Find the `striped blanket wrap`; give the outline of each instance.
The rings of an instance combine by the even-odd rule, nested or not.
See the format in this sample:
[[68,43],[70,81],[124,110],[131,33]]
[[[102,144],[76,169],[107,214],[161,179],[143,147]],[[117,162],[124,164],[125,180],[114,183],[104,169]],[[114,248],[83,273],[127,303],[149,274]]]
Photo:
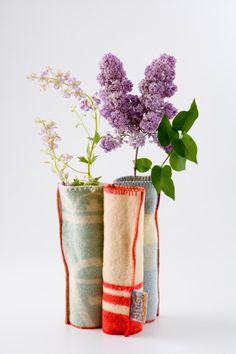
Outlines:
[[144,255],[144,291],[148,293],[148,301],[146,322],[150,322],[156,319],[159,314],[160,297],[159,284],[159,265],[160,261],[159,248],[158,214],[157,216],[160,198],[152,184],[150,176],[137,176],[134,181],[134,176],[124,176],[115,180],[115,182],[121,185],[134,186],[141,186],[145,188],[144,224],[144,249],[143,247]]
[[144,187],[131,187],[115,185],[108,185],[104,187],[104,232],[103,275],[103,293],[102,316],[102,327],[104,332],[110,334],[122,334],[126,336],[137,333],[142,330],[145,319],[145,312],[147,300],[146,294],[143,291],[143,232],[144,210]]

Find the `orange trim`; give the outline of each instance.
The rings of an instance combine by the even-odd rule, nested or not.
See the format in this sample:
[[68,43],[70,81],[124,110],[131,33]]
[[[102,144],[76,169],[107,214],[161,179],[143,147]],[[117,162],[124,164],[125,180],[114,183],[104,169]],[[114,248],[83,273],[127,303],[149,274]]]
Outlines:
[[136,195],[143,192],[144,190],[144,188],[142,187],[130,186],[114,184],[109,184],[104,187],[104,192],[111,193],[111,194],[128,195]]
[[65,323],[67,324],[71,324],[69,318],[70,317],[69,312],[69,273],[68,266],[66,262],[66,260],[63,249],[62,236],[62,225],[61,206],[61,201],[60,197],[59,186],[57,188],[57,208],[59,223],[59,228],[60,242],[60,246],[63,260],[65,271],[65,279],[66,283],[65,292],[65,303],[66,301],[65,308]]
[[159,316],[160,312],[160,238],[158,222],[158,212],[160,201],[160,195],[162,194],[158,194],[158,200],[155,213],[155,218],[157,233],[157,240],[158,244],[157,255],[157,278],[158,296],[157,313],[156,315]]
[[[139,229],[139,225],[141,209],[143,204],[144,196],[144,188],[142,187],[137,187],[135,188],[140,189],[140,197],[137,215],[135,228],[135,232],[133,244],[132,249],[132,292],[135,288],[135,284],[136,266],[136,247],[138,236]],[[128,336],[130,333],[131,325],[130,314],[131,308],[131,304],[132,296],[130,296],[129,303],[129,309],[128,322],[127,329],[125,333],[125,336]]]
[[104,287],[116,290],[121,290],[122,292],[122,290],[131,292],[134,289],[139,289],[143,286],[143,282],[137,284],[133,287],[134,286],[117,285],[116,285],[109,283],[103,281],[103,285]]

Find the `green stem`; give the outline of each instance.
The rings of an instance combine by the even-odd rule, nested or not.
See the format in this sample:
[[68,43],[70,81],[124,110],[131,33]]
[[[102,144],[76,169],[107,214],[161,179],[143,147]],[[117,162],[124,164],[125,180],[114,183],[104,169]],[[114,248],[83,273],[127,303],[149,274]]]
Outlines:
[[[92,99],[91,98],[91,103],[93,107],[94,113],[95,126],[94,131],[94,136],[93,141],[91,146],[90,151],[88,158],[88,180],[92,179],[91,178],[91,161],[95,147],[96,147],[95,138],[98,132],[98,117],[97,110],[92,101]],[[88,97],[90,98],[89,95]]]
[[135,152],[134,167],[134,179],[136,179],[137,172],[136,165],[138,156],[138,152],[139,148],[136,148]]
[[65,165],[67,165],[65,166],[76,172],[80,174],[87,174],[87,172],[80,171],[74,168],[70,165],[66,163]]
[[161,167],[165,164],[170,157],[173,152],[173,149],[168,155],[161,165]]
[[80,116],[76,110],[74,112],[78,118],[81,123],[81,124],[86,132],[88,136],[89,137],[90,137],[90,133],[88,129],[85,125],[82,118]]

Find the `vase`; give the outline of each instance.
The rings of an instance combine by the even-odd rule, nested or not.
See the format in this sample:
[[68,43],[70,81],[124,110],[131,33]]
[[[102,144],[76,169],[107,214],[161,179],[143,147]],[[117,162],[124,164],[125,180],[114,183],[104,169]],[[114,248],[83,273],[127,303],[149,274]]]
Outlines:
[[102,321],[102,276],[103,252],[103,186],[81,186],[75,187],[59,185],[57,192],[57,201],[60,231],[60,243],[66,278],[66,300],[65,323],[80,328],[97,328],[101,327]]
[[143,229],[144,207],[144,188],[140,187],[136,187],[108,185],[104,187],[104,253],[103,276],[103,314],[102,327],[104,332],[109,334],[122,335],[127,336],[141,331],[143,327],[143,323],[145,319],[147,298],[143,292]]
[[160,249],[159,244],[158,217],[158,209],[160,198],[152,184],[150,176],[138,176],[135,178],[132,176],[126,176],[116,179],[115,182],[120,185],[135,186],[141,186],[145,188],[144,224],[144,250],[143,248],[144,256],[144,291],[148,293],[148,300],[146,322],[150,322],[156,319],[159,314],[160,301],[159,280],[159,266],[160,262],[159,249]]

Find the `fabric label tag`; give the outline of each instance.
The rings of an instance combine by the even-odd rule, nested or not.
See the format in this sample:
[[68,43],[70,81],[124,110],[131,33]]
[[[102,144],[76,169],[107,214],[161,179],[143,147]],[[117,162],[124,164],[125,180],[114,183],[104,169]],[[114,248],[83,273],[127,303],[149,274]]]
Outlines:
[[145,292],[140,291],[136,290],[133,290],[131,299],[130,318],[132,320],[144,323],[146,318],[147,308],[148,294]]

